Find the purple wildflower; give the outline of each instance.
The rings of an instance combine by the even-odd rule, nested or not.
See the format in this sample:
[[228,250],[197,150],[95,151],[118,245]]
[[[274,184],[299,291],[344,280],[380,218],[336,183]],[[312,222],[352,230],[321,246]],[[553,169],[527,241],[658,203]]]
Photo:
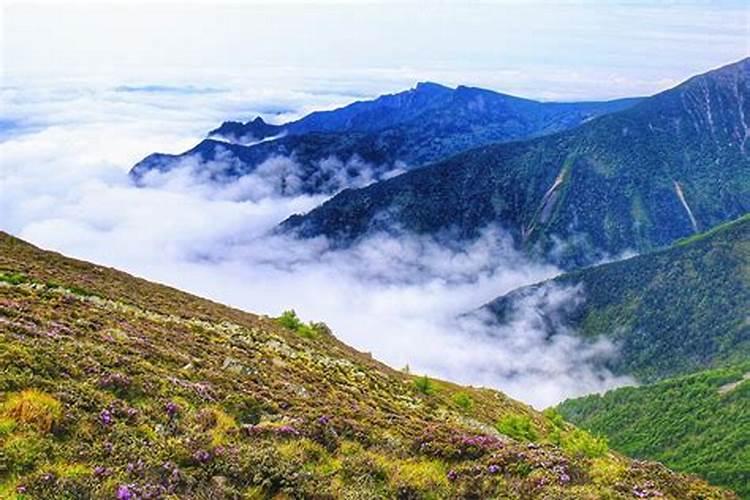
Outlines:
[[104,426],[108,426],[112,424],[113,420],[113,418],[112,413],[107,409],[103,409],[105,410],[102,410],[99,416],[100,423]]
[[558,478],[561,484],[567,484],[571,481],[571,477],[568,472],[568,470],[565,465],[559,464],[552,467],[552,471],[558,475]]
[[534,482],[536,487],[541,487],[547,484],[548,483],[548,479],[545,477],[539,477]]
[[633,487],[632,491],[633,495],[637,498],[646,498],[648,495],[648,493],[640,488],[636,486],[637,487]]
[[116,496],[117,500],[130,500],[133,498],[133,494],[131,493],[130,488],[128,485],[120,485],[117,490]]
[[211,455],[208,451],[204,450],[197,450],[193,455],[194,460],[195,460],[200,463],[205,463],[211,460]]
[[179,413],[180,409],[179,405],[177,403],[169,401],[165,406],[165,410],[169,418],[174,418]]
[[111,373],[100,377],[99,382],[99,386],[105,388],[125,389],[129,388],[131,383],[130,379],[126,375],[119,373]]
[[100,477],[105,476],[109,474],[109,470],[105,467],[101,466],[96,466],[93,471],[95,476]]
[[485,435],[477,435],[473,436],[461,436],[459,442],[462,446],[481,448],[479,449],[492,448],[497,447],[500,443],[499,439],[493,436]]
[[448,480],[453,481],[454,481],[458,478],[458,474],[455,470],[451,469],[447,474],[447,476]]
[[331,419],[332,418],[326,415],[323,415],[317,419],[317,423],[321,425],[327,425],[330,421]]
[[295,428],[289,425],[282,425],[276,429],[276,433],[282,435],[295,435],[295,436],[300,434],[298,430]]
[[488,467],[488,472],[491,474],[495,474],[499,472],[500,471],[500,467],[498,465],[494,464],[493,464]]

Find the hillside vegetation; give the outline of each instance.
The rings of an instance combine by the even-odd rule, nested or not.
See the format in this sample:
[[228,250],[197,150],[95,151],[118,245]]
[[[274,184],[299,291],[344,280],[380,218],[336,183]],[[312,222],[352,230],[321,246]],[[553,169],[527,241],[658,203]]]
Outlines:
[[579,289],[584,301],[574,306],[538,312],[549,317],[549,324],[559,324],[588,339],[605,336],[615,341],[619,349],[617,358],[609,363],[616,373],[636,375],[641,381],[650,381],[729,363],[750,359],[750,324],[747,319],[750,308],[750,214],[738,220],[722,225],[706,233],[683,240],[664,250],[565,274],[546,282],[517,290],[490,303],[486,307],[501,324],[511,315],[520,301],[530,295],[560,288]]
[[609,451],[605,441],[569,426],[554,411],[541,414],[492,390],[469,388],[397,372],[338,342],[323,324],[304,323],[290,311],[276,319],[252,315],[111,270],[44,251],[4,234],[0,238],[0,498],[21,498],[331,498],[626,498],[656,496],[677,499],[733,498],[732,494],[712,487],[694,477],[674,473],[659,464],[630,460]]
[[630,387],[611,391],[602,396],[594,395],[564,402],[558,408],[565,418],[587,429],[607,436],[614,448],[631,456],[658,460],[676,469],[700,474],[713,483],[732,488],[745,498],[750,498],[750,363],[746,362],[736,366],[697,373],[641,387]]

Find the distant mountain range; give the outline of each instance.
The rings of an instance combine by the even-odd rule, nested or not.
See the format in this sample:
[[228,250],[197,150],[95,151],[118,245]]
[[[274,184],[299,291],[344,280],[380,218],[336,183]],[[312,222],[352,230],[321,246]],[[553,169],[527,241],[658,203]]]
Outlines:
[[676,87],[646,99],[622,111],[606,114],[566,131],[530,140],[479,147],[448,159],[360,189],[344,191],[306,215],[290,217],[281,227],[304,237],[325,235],[345,245],[372,231],[398,228],[419,233],[433,233],[450,228],[463,237],[475,237],[483,227],[493,224],[502,226],[526,249],[569,268],[588,264],[627,251],[646,252],[740,216],[750,210],[750,58],[693,78]]
[[[132,176],[139,181],[150,171],[165,171],[182,166],[186,159],[220,163],[211,165],[210,177],[217,182],[230,182],[255,171],[263,162],[276,157],[287,157],[295,160],[294,170],[302,185],[293,191],[280,188],[281,194],[332,194],[343,188],[362,184],[361,178],[379,180],[398,169],[403,171],[482,145],[528,138],[567,129],[597,116],[633,106],[639,99],[624,99],[606,102],[560,103],[544,103],[477,88],[461,87],[453,89],[432,83],[420,83],[414,89],[368,101],[357,102],[336,110],[315,112],[291,123],[272,126],[259,117],[246,123],[227,122],[209,133],[209,138],[181,155],[151,154],[132,169]],[[325,163],[334,159],[341,165],[332,171]]]
[[[599,115],[627,108],[637,103],[639,98],[623,99],[605,102],[556,103],[530,100],[479,88],[460,86],[454,89],[431,82],[420,82],[414,89],[390,95],[384,95],[370,101],[359,101],[335,110],[314,112],[296,121],[280,125],[268,125],[259,117],[247,123],[229,122],[210,132],[209,136],[258,141],[280,135],[302,135],[310,133],[339,133],[344,132],[377,133],[386,130],[396,130],[405,135],[416,144],[418,140],[463,142],[476,145],[478,140],[494,142],[525,138],[566,129]],[[442,154],[457,153],[446,149]],[[411,158],[415,153],[407,153]]]

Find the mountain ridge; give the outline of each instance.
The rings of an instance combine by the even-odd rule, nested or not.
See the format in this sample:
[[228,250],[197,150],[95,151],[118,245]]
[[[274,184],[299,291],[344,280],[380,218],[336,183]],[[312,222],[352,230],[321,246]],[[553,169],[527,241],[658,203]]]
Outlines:
[[[130,176],[139,183],[151,172],[163,172],[182,167],[190,160],[197,160],[199,173],[211,171],[210,181],[230,182],[244,175],[251,175],[267,161],[280,157],[292,159],[295,164],[284,171],[285,176],[291,170],[299,179],[304,194],[333,193],[341,189],[385,178],[397,169],[406,170],[443,158],[478,145],[544,134],[575,126],[591,117],[634,105],[638,98],[601,102],[567,103],[546,103],[510,96],[487,90],[462,86],[455,89],[422,82],[417,88],[367,101],[359,101],[334,110],[314,112],[294,122],[280,125],[269,125],[259,117],[246,123],[226,122],[208,134],[208,138],[187,152],[176,155],[154,153],[135,165]],[[326,163],[332,159],[342,164],[329,173]],[[288,193],[280,186],[280,194],[293,195],[298,193]]]
[[655,252],[563,274],[548,281],[515,290],[492,301],[479,310],[488,312],[501,324],[509,318],[517,304],[527,296],[559,288],[581,290],[582,302],[568,308],[558,307],[549,311],[538,310],[539,315],[554,317],[554,322],[586,339],[609,338],[619,347],[618,356],[608,367],[616,373],[637,376],[641,382],[652,382],[668,376],[676,376],[733,362],[738,362],[750,357],[750,328],[746,320],[750,294],[750,213],[739,219],[719,226],[707,232],[677,242],[671,247]]
[[533,139],[481,147],[363,188],[343,191],[309,213],[290,217],[280,227],[305,237],[324,235],[345,245],[371,231],[382,230],[394,225],[418,233],[431,233],[452,227],[463,237],[474,237],[485,225],[498,224],[508,230],[518,244],[545,258],[557,251],[558,263],[570,269],[629,251],[647,252],[750,211],[750,159],[744,147],[749,128],[744,117],[750,114],[750,58],[692,78],[674,88],[648,98],[627,109],[598,117],[572,129]]

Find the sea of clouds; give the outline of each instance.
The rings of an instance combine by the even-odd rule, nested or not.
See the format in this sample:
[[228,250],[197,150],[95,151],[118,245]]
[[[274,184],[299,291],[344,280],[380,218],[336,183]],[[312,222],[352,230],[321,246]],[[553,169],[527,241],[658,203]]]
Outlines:
[[[290,214],[307,211],[326,200],[324,195],[310,196],[276,189],[280,176],[295,172],[293,158],[277,158],[254,174],[235,181],[211,182],[199,162],[151,177],[138,188],[126,174],[135,163],[153,151],[177,153],[193,146],[224,119],[247,120],[260,113],[269,120],[284,121],[316,108],[326,108],[361,97],[339,91],[331,93],[262,87],[212,88],[196,86],[126,85],[63,82],[2,87],[0,126],[0,228],[40,246],[113,267],[254,312],[274,315],[293,307],[303,319],[325,321],[340,339],[395,367],[465,383],[495,387],[540,408],[570,397],[633,382],[628,377],[615,377],[600,366],[602,361],[617,354],[616,347],[606,341],[584,342],[560,325],[549,326],[547,310],[551,304],[574,304],[586,299],[581,289],[557,289],[526,298],[513,313],[509,323],[499,328],[480,315],[461,316],[494,298],[516,288],[555,276],[559,269],[525,259],[499,227],[487,228],[477,240],[458,243],[448,235],[417,236],[397,231],[372,235],[348,249],[335,248],[322,238],[302,241],[270,231]],[[344,168],[348,159],[332,159],[326,168]],[[356,183],[372,182],[373,178],[359,178]],[[349,186],[344,178],[339,187]]]

